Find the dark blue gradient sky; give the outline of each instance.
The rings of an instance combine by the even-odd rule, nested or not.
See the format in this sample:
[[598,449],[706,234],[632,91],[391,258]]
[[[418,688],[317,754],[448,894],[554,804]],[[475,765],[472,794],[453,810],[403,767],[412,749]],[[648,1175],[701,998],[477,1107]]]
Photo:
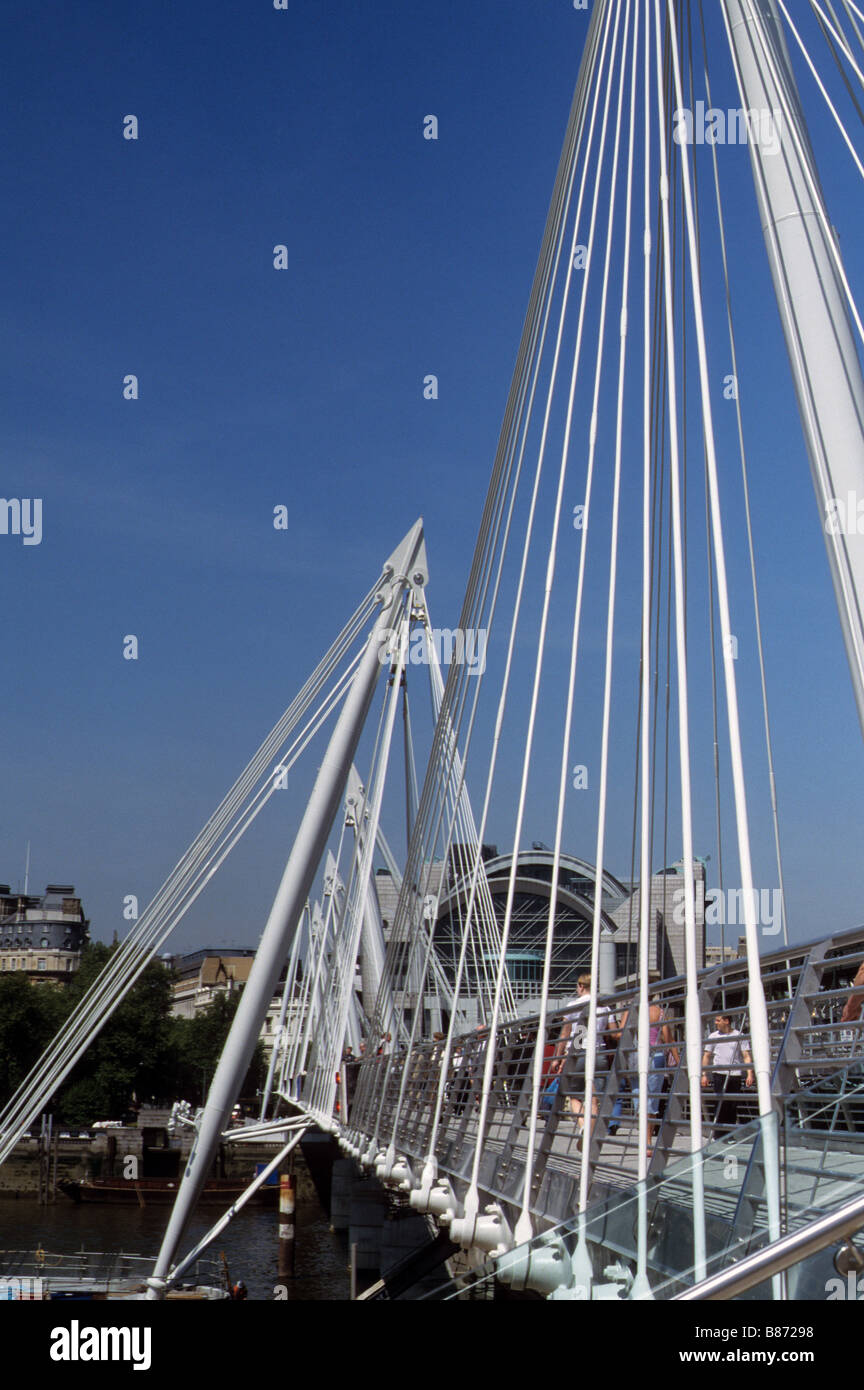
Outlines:
[[[3,496],[43,498],[42,545],[1,536],[3,688],[0,878],[17,885],[32,841],[31,892],[49,881],[75,882],[100,938],[123,930],[123,895],[147,901],[309,672],[413,519],[426,518],[433,620],[456,625],[588,19],[566,0],[294,3],[276,12],[269,0],[11,5],[4,12],[0,378]],[[793,935],[802,940],[862,919],[862,749],[815,506],[756,221],[746,151],[733,151],[731,222],[741,239],[732,268],[743,289],[739,324]],[[175,949],[257,940],[315,757],[176,935]],[[753,643],[740,659],[746,732],[758,771],[752,783],[759,883],[773,884]],[[574,809],[566,848],[592,860],[594,792]],[[486,837],[506,846],[518,765],[515,751]],[[623,794],[609,845],[609,868],[627,877],[631,812]],[[553,839],[552,800],[533,790],[524,839]],[[697,851],[713,854],[711,785],[697,799]],[[740,533],[731,552],[741,595],[748,584]],[[617,739],[632,764],[632,700]],[[122,637],[139,636],[139,661],[122,660]],[[139,116],[139,140],[122,139],[124,114]],[[288,245],[289,270],[273,271],[274,244]],[[125,374],[139,376],[140,399],[123,401]],[[438,114],[439,140],[422,139],[425,114]],[[424,401],[421,382],[434,371],[440,399]],[[275,505],[288,506],[288,531],[273,530]],[[601,598],[586,616],[601,644]],[[635,541],[625,556],[625,582],[639,563]],[[556,765],[552,732],[537,765]],[[703,710],[693,735],[704,749],[708,717]],[[401,822],[395,812],[387,829],[401,849]]]

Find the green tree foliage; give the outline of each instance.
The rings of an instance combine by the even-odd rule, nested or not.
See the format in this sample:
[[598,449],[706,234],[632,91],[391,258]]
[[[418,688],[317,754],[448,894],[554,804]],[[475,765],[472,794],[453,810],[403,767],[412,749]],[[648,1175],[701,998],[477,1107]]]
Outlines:
[[[239,992],[218,993],[210,1005],[192,1018],[174,1020],[176,1045],[179,1062],[177,1074],[178,1094],[194,1104],[201,1104],[205,1097],[239,1003]],[[263,1045],[258,1041],[241,1092],[242,1096],[253,1097],[265,1083],[267,1066]]]
[[68,1008],[62,993],[49,984],[34,984],[24,975],[16,972],[0,975],[0,1104],[11,1096],[39,1058],[60,1026]]
[[[103,1028],[60,1092],[57,1107],[63,1119],[74,1124],[91,1123],[98,1119],[120,1118],[133,1102],[171,1099],[177,1060],[171,1020],[171,976],[162,963],[152,961]],[[69,987],[67,1008],[71,1011],[109,961],[117,947],[91,942],[83,951],[80,969]]]
[[[190,1020],[171,1017],[173,974],[160,962],[151,962],[101,1030],[56,1095],[52,1108],[60,1121],[73,1125],[86,1125],[102,1119],[120,1119],[134,1103],[171,1102],[182,1098],[199,1105],[204,1100],[239,1001],[239,992],[217,994],[212,1004]],[[61,1025],[88,991],[118,947],[96,942],[84,947],[79,970],[65,989],[34,982],[19,973],[0,976],[0,1106],[8,1099],[46,1049]],[[241,1094],[252,1098],[265,1082],[267,1061],[260,1041],[256,1047]]]

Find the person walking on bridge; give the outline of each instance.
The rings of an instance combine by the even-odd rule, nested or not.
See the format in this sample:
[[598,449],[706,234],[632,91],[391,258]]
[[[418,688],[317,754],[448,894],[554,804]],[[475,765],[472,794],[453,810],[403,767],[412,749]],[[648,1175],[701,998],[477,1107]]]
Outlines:
[[[572,1071],[576,1093],[568,1097],[569,1110],[577,1119],[581,1132],[584,1103],[591,976],[587,971],[577,978],[577,996],[565,1005],[566,1011],[550,1070],[553,1075],[560,1075],[569,1051],[575,1053],[575,1064]],[[611,1010],[606,1006],[598,1004],[596,1011],[596,1076],[608,1069],[610,1057],[606,1042],[611,1020]],[[598,1107],[596,1088],[591,1098],[592,1118],[596,1118]]]
[[732,1127],[737,1123],[738,1097],[742,1089],[742,1078],[745,1066],[747,1070],[744,1083],[749,1089],[754,1083],[754,1073],[748,1038],[739,1030],[734,1028],[731,1016],[722,1013],[715,1016],[715,1031],[710,1034],[706,1042],[702,1060],[702,1086],[705,1090],[712,1085],[718,1100],[715,1123],[719,1130]]
[[[655,1132],[659,1123],[661,1099],[667,1075],[679,1064],[679,1052],[672,1029],[661,1006],[656,997],[652,997],[649,1004],[649,1069],[647,1079],[648,1148],[650,1154]],[[639,1103],[638,1050],[633,1049],[631,1058],[632,1070],[637,1073],[631,1084],[637,1112]],[[617,1036],[619,1040],[628,1022],[631,1007],[636,1009],[636,1000],[619,1018]],[[621,1116],[623,1097],[619,1095],[613,1108],[613,1124]],[[615,1132],[610,1125],[610,1134]]]

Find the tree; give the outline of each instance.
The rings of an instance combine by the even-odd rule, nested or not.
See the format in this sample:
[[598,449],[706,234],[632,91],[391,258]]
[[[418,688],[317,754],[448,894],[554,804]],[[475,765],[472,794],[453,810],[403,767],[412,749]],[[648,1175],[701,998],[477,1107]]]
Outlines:
[[[178,1071],[178,1093],[195,1105],[203,1103],[235,1015],[239,1001],[239,991],[229,993],[219,992],[207,1007],[190,1019],[173,1019],[176,1051],[180,1059]],[[259,1039],[240,1093],[251,1097],[263,1086],[266,1076],[267,1065],[263,1046]]]
[[[173,975],[160,961],[151,962],[97,1035],[58,1092],[52,1107],[61,1121],[75,1125],[122,1118],[133,1102],[155,1100],[170,1103],[181,1097],[199,1105],[204,1099],[239,1003],[239,992],[217,994],[211,1005],[190,1020],[171,1017]],[[0,976],[0,1104],[8,1099],[48,1047],[59,1028],[88,992],[119,947],[97,942],[84,946],[80,967],[66,989],[35,983],[19,973]],[[244,1083],[243,1094],[252,1095],[265,1084],[266,1064],[263,1048],[258,1042]]]
[[67,1009],[62,991],[47,983],[33,984],[25,974],[16,972],[0,975],[0,1103],[5,1103],[38,1060],[61,1025]]
[[[71,1123],[93,1123],[96,1119],[120,1118],[135,1099],[173,1099],[173,1083],[176,1066],[171,1025],[171,974],[161,962],[151,962],[90,1046],[59,1095],[58,1108],[63,1118]],[[119,947],[92,942],[83,949],[81,965],[67,993],[69,1012],[84,995]]]

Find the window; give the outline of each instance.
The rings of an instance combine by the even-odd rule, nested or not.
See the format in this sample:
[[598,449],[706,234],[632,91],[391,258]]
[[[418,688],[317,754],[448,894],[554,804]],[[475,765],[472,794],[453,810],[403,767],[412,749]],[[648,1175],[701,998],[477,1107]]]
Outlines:
[[615,943],[616,963],[616,975],[620,978],[638,973],[638,942],[632,941],[623,943]]
[[38,971],[45,971],[46,967],[46,962],[45,958],[38,958],[37,965]]

